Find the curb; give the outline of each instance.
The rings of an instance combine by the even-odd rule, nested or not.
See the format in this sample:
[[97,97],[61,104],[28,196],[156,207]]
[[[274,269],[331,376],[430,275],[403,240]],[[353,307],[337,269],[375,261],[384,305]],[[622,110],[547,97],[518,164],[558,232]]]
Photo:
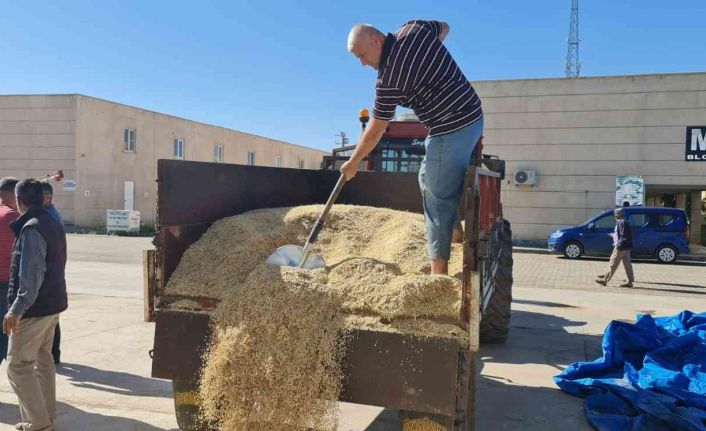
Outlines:
[[513,246],[513,253],[535,254],[542,254],[549,255],[550,253],[548,250],[540,248],[526,247]]
[[[525,247],[513,246],[513,253],[534,254],[539,254],[550,255],[549,251],[541,248]],[[706,255],[680,255],[677,261],[686,262],[695,262],[706,263]],[[557,254],[558,257],[560,254]]]
[[706,255],[681,255],[678,257],[678,261],[699,262],[706,263]]

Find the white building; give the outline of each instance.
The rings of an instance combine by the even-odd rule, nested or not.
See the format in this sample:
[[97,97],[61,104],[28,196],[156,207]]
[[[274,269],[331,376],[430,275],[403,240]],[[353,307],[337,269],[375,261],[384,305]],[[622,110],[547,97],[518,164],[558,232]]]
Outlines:
[[[534,79],[473,82],[474,86],[481,97],[485,114],[485,153],[498,155],[507,161],[507,177],[503,185],[502,198],[505,215],[513,223],[513,232],[519,241],[540,244],[553,229],[580,224],[600,211],[615,207],[616,176],[643,176],[647,205],[673,205],[689,209],[692,229],[691,241],[698,241],[703,220],[701,213],[701,194],[706,188],[706,160],[686,161],[687,151],[692,144],[692,135],[687,135],[687,127],[699,126],[706,135],[706,73],[691,73],[563,79]],[[512,177],[520,170],[536,172],[536,185],[516,185]],[[701,141],[695,141],[699,154],[706,154]]]
[[67,223],[85,226],[98,226],[106,224],[106,209],[133,209],[140,212],[143,225],[153,224],[155,219],[156,185],[155,181],[157,159],[164,158],[310,169],[319,169],[324,152],[301,146],[108,101],[81,95],[0,95],[0,177],[41,178],[59,169],[65,173],[65,181],[54,185],[55,204],[64,216]]

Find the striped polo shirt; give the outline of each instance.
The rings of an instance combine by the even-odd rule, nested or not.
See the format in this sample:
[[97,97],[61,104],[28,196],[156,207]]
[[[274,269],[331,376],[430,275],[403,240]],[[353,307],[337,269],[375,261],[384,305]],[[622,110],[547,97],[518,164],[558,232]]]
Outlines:
[[383,47],[378,74],[375,105],[373,116],[378,119],[387,121],[392,120],[397,105],[414,110],[419,120],[427,127],[430,136],[445,134],[458,130],[475,122],[483,116],[480,99],[444,45],[437,39],[441,31],[441,24],[437,21],[412,20],[406,23],[394,34],[388,34]]

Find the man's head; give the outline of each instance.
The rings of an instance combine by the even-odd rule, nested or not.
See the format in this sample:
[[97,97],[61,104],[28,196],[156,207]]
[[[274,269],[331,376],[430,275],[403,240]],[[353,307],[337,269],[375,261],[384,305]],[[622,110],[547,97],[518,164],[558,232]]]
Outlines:
[[41,184],[43,191],[43,206],[47,207],[52,204],[53,192],[53,187],[47,182],[42,182]]
[[614,218],[618,220],[623,218],[624,216],[624,212],[622,208],[619,208],[614,210]]
[[15,195],[15,187],[19,180],[13,177],[7,177],[0,179],[0,201],[9,206],[13,208],[17,207]]
[[17,201],[17,205],[20,212],[24,213],[28,210],[34,208],[43,208],[43,191],[42,184],[34,179],[26,179],[17,183],[15,187],[15,192]]
[[362,65],[371,67],[378,71],[380,64],[380,60],[385,40],[385,35],[373,26],[368,24],[357,24],[350,31],[348,37],[348,51],[355,55],[360,61]]

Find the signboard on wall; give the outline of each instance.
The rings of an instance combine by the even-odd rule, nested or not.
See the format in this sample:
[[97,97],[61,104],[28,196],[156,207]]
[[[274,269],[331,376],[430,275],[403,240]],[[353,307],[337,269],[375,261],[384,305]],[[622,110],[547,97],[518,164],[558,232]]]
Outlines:
[[72,192],[76,190],[77,185],[75,180],[64,179],[63,184],[63,191],[70,192]]
[[136,232],[140,230],[140,214],[138,211],[122,210],[106,210],[106,222],[107,232],[121,231]]
[[691,126],[686,128],[686,138],[685,161],[706,161],[706,126]]
[[616,198],[615,203],[616,207],[623,206],[625,202],[629,202],[631,207],[632,206],[644,205],[644,181],[642,176],[616,176]]

